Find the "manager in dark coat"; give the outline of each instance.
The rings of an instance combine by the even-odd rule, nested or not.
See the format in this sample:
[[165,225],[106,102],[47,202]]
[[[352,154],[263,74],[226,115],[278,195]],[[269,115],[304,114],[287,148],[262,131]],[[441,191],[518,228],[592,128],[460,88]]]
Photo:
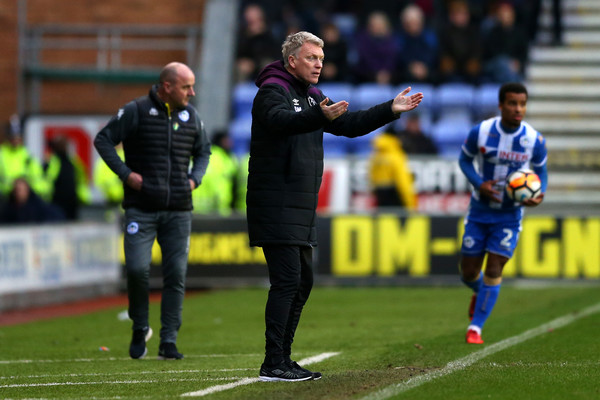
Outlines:
[[334,103],[313,85],[317,83],[323,66],[323,41],[312,33],[298,32],[287,37],[282,46],[283,60],[271,63],[262,70],[256,82],[259,89],[253,104],[247,200],[247,214],[250,245],[262,247],[267,262],[271,284],[266,307],[266,356],[260,370],[260,379],[264,381],[300,381],[320,378],[322,374],[304,369],[291,359],[291,346],[303,307],[307,300],[313,284],[313,247],[317,245],[316,230],[316,208],[323,171],[323,131],[342,136],[355,137],[364,135],[398,118],[401,113],[416,108],[423,98],[422,93],[407,95],[411,88],[406,89],[393,99],[364,111],[348,112],[348,101],[341,101]]

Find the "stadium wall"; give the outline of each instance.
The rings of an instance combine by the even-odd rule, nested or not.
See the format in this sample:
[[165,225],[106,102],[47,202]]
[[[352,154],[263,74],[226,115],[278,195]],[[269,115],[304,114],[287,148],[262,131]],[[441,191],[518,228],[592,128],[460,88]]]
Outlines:
[[[150,0],[106,0],[100,1],[82,0],[67,2],[60,0],[3,0],[0,4],[0,44],[3,56],[0,60],[0,82],[5,93],[0,100],[0,121],[7,121],[10,115],[17,112],[18,84],[22,72],[19,68],[19,9],[25,11],[24,21],[28,27],[43,26],[65,26],[98,27],[114,25],[167,27],[168,26],[201,25],[206,0],[171,0],[167,6],[163,3]],[[49,80],[43,82],[40,92],[40,113],[114,113],[118,106],[147,92],[148,84],[105,83],[58,81]],[[120,61],[125,65],[135,66],[141,62],[150,63],[159,68],[173,60],[184,61],[182,52],[174,51],[170,52],[147,50],[123,53]],[[61,51],[43,52],[40,61],[49,65],[62,66],[76,66],[95,62],[96,53],[88,51],[77,51],[66,49]]]
[[72,223],[74,224],[2,227],[0,231],[0,312],[5,310],[60,302],[117,293],[120,289],[122,279],[118,248],[119,230],[117,224],[95,223]]
[[[315,250],[317,284],[382,284],[448,282],[457,282],[459,254],[463,227],[462,216],[403,215],[396,213],[376,213],[372,214],[347,214],[321,215],[318,221],[319,246]],[[600,217],[532,215],[525,217],[520,242],[514,257],[506,266],[503,275],[507,278],[580,280],[597,282],[600,277]],[[215,218],[198,218],[193,221],[189,255],[188,284],[189,288],[228,287],[267,284],[268,278],[265,260],[261,248],[249,247],[245,217]],[[156,244],[153,250],[151,274],[153,287],[160,287],[160,249]]]

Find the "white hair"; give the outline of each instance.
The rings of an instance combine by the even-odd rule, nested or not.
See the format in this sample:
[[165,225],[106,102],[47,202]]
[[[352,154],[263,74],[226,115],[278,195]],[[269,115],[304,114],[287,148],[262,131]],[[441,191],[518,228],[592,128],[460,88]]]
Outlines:
[[300,31],[300,32],[289,34],[286,38],[282,45],[282,52],[284,64],[285,67],[289,67],[289,63],[288,59],[290,55],[297,56],[297,53],[304,43],[308,42],[313,43],[317,45],[322,48],[324,47],[324,43],[322,39],[315,35],[309,32],[304,31]]

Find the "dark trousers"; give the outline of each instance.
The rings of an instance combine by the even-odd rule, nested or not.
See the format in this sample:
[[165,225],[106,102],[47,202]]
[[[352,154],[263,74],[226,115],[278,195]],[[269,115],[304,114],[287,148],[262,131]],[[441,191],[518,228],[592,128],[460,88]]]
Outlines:
[[270,288],[265,312],[266,338],[265,364],[273,366],[290,359],[292,342],[302,311],[311,291],[313,284],[313,276],[312,247],[278,245],[262,247],[268,265],[270,284]]
[[149,326],[149,280],[152,248],[156,238],[160,246],[162,255],[162,267],[163,283],[161,305],[161,329],[160,333],[161,343],[169,342],[176,343],[178,332],[182,322],[182,308],[184,296],[191,227],[191,211],[167,211],[147,212],[134,208],[130,208],[125,210],[126,231],[124,237],[124,246],[129,304],[129,315],[133,322],[133,329],[142,329]]

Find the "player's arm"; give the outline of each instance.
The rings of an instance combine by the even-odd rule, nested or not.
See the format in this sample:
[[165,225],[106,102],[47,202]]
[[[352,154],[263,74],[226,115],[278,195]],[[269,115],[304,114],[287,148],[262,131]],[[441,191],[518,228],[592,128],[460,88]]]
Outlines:
[[137,129],[137,107],[134,102],[130,102],[118,112],[96,136],[94,140],[94,145],[99,154],[108,166],[122,181],[126,181],[128,177],[132,172],[131,170],[124,162],[118,154],[115,147],[126,139],[129,134]]
[[459,158],[459,167],[472,186],[478,190],[481,195],[489,198],[499,203],[501,193],[496,190],[494,186],[497,182],[497,180],[484,181],[475,168],[473,161],[478,151],[477,141],[479,129],[479,125],[478,125],[471,129],[467,138],[461,149],[461,152]]
[[548,183],[547,164],[547,151],[545,138],[540,134],[538,133],[531,163],[533,171],[537,174],[541,182],[541,193],[537,196],[522,203],[525,206],[534,207],[542,203]]
[[211,146],[207,136],[204,124],[200,119],[200,118],[196,113],[196,124],[197,136],[194,145],[192,158],[192,167],[188,176],[192,190],[196,188],[200,185],[207,170],[211,153]]

